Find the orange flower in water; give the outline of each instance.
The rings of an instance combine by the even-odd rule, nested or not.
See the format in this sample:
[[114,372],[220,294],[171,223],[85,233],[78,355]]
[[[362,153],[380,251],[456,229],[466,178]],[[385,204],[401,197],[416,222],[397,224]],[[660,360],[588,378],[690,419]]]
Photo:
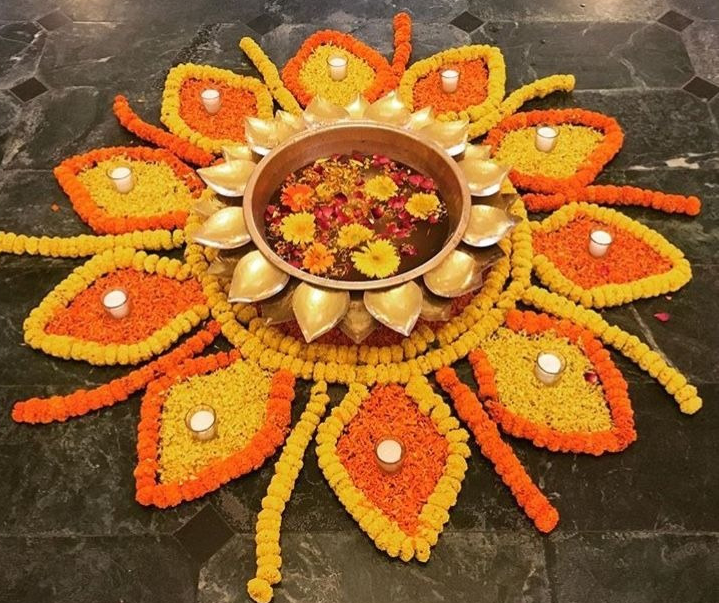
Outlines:
[[303,263],[303,268],[314,274],[324,274],[334,263],[334,256],[324,244],[320,243],[313,243],[307,250],[304,256]]
[[284,189],[281,199],[282,204],[288,207],[293,211],[297,212],[309,209],[314,205],[314,189],[308,185],[302,184],[295,184]]

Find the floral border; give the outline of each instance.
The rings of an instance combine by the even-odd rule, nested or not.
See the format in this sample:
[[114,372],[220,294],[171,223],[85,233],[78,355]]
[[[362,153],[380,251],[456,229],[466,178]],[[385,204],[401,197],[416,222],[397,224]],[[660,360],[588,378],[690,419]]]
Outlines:
[[242,358],[235,349],[228,353],[222,352],[214,355],[190,359],[149,384],[141,405],[137,446],[138,462],[134,472],[136,487],[136,500],[141,504],[166,508],[201,497],[230,481],[260,467],[284,441],[291,417],[291,403],[294,397],[294,377],[287,371],[278,371],[273,375],[268,398],[264,423],[245,446],[227,457],[213,461],[197,472],[196,476],[183,482],[157,483],[159,466],[160,422],[166,391],[183,379],[225,368]]
[[611,209],[584,203],[572,203],[561,208],[541,222],[531,222],[532,232],[550,232],[562,227],[579,215],[584,215],[588,217],[625,230],[671,261],[673,265],[669,271],[662,274],[656,274],[623,284],[610,283],[586,289],[567,278],[547,256],[538,253],[534,257],[534,271],[539,280],[549,289],[585,306],[597,308],[621,305],[637,299],[652,297],[678,290],[690,280],[692,275],[690,263],[684,258],[683,253],[657,232],[619,212]]
[[206,79],[212,79],[223,82],[229,86],[248,90],[255,95],[257,106],[257,117],[263,119],[271,119],[273,115],[273,104],[272,97],[267,87],[256,78],[238,75],[229,70],[203,65],[198,65],[190,63],[183,63],[172,68],[169,72],[166,80],[162,98],[161,115],[161,121],[175,135],[190,142],[205,151],[216,154],[221,153],[222,147],[237,144],[244,141],[211,138],[191,128],[180,116],[180,90],[185,79],[189,78]]
[[425,377],[413,377],[407,384],[404,391],[417,405],[419,411],[432,420],[436,429],[448,442],[448,454],[443,472],[418,517],[418,527],[416,535],[408,535],[395,521],[390,519],[357,488],[347,470],[336,453],[336,445],[343,430],[356,415],[363,403],[371,394],[367,388],[358,384],[351,384],[348,392],[340,404],[318,428],[316,437],[318,464],[333,491],[349,513],[374,542],[377,547],[393,557],[408,561],[414,557],[423,562],[428,560],[430,552],[449,517],[448,511],[456,502],[467,467],[465,459],[471,454],[466,442],[470,436],[451,415],[450,407],[434,392]]
[[505,323],[507,327],[516,332],[524,332],[529,335],[553,330],[560,337],[565,337],[580,348],[592,364],[599,378],[612,419],[612,429],[600,432],[562,432],[531,421],[511,411],[502,404],[497,391],[493,368],[486,354],[480,349],[472,351],[468,358],[479,387],[479,396],[493,420],[499,424],[505,432],[513,436],[530,439],[535,446],[548,448],[553,451],[594,454],[598,456],[606,452],[620,452],[636,440],[632,409],[628,394],[628,386],[620,371],[616,367],[607,351],[588,329],[566,320],[558,320],[546,314],[514,310],[508,313]]
[[93,198],[92,193],[77,177],[79,173],[103,161],[119,156],[123,156],[136,161],[153,162],[160,162],[169,166],[178,178],[187,185],[193,197],[199,197],[205,188],[204,184],[192,169],[167,150],[144,147],[106,147],[68,158],[53,170],[60,187],[68,196],[73,207],[82,220],[88,224],[95,232],[102,234],[122,234],[140,230],[148,230],[160,228],[169,229],[184,227],[188,215],[187,211],[173,211],[162,215],[146,216],[112,216],[97,205]]
[[152,255],[130,248],[119,248],[106,251],[92,258],[77,268],[51,291],[29,315],[23,324],[25,343],[50,355],[66,359],[83,360],[94,365],[135,365],[163,352],[208,316],[209,310],[207,305],[197,305],[178,315],[143,341],[131,344],[102,344],[64,335],[47,334],[45,329],[58,309],[65,307],[80,293],[89,287],[97,278],[117,269],[131,268],[139,272],[153,273],[180,281],[190,278],[189,268],[178,260]]

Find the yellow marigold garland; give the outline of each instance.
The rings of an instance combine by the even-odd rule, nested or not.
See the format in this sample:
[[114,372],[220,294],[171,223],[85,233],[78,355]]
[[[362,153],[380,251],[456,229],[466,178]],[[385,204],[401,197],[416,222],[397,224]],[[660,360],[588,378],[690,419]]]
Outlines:
[[556,91],[569,92],[574,89],[576,81],[575,76],[570,74],[557,74],[550,76],[538,79],[515,90],[506,97],[499,107],[500,120],[490,126],[483,132],[475,132],[477,136],[485,133],[503,118],[515,113],[527,102],[534,99],[542,98]]
[[211,79],[225,83],[229,86],[248,90],[255,95],[257,106],[257,117],[264,119],[271,119],[273,115],[273,106],[272,97],[266,86],[256,78],[238,75],[228,70],[209,66],[186,63],[172,68],[167,77],[163,94],[161,112],[161,121],[174,134],[189,141],[202,149],[216,154],[221,152],[222,146],[237,144],[238,141],[227,139],[213,139],[191,128],[180,116],[180,92],[184,81],[189,78],[204,79]]
[[271,94],[283,109],[294,114],[298,114],[302,113],[302,109],[298,102],[285,86],[280,76],[278,69],[261,48],[252,38],[244,37],[239,41],[239,46],[245,53],[252,63],[260,73]]
[[319,426],[316,439],[318,463],[338,499],[380,550],[384,550],[388,555],[408,561],[414,557],[423,562],[428,560],[430,551],[448,518],[448,510],[455,504],[467,466],[465,459],[471,455],[466,443],[470,436],[451,415],[450,409],[433,390],[425,377],[415,376],[410,379],[405,389],[409,397],[416,402],[420,412],[431,419],[437,430],[449,442],[449,452],[443,473],[420,513],[418,520],[419,525],[416,535],[410,536],[371,502],[354,484],[347,470],[336,453],[336,445],[343,430],[355,416],[370,393],[362,384],[351,384],[347,394],[339,406],[333,409],[330,416]]
[[74,297],[87,288],[99,277],[117,269],[129,268],[183,281],[190,277],[190,268],[177,260],[155,255],[129,248],[115,248],[95,256],[77,268],[48,294],[36,308],[31,311],[23,326],[25,343],[50,355],[66,359],[83,360],[94,365],[132,365],[137,364],[165,351],[183,335],[189,332],[209,315],[208,306],[197,305],[182,313],[144,340],[134,344],[101,344],[68,336],[48,334],[45,329],[58,309],[68,305]]
[[652,248],[662,256],[670,260],[673,266],[668,272],[653,275],[623,284],[612,283],[585,289],[565,276],[560,270],[547,256],[540,254],[534,255],[534,271],[538,278],[547,288],[587,307],[597,308],[620,305],[637,299],[652,297],[677,290],[686,284],[691,278],[691,267],[681,251],[655,231],[619,212],[612,209],[584,203],[573,203],[560,208],[542,222],[531,222],[533,232],[550,232],[562,227],[580,215],[623,229]]
[[607,322],[597,312],[584,308],[557,294],[532,285],[524,293],[522,301],[542,311],[571,320],[587,328],[608,345],[612,346],[658,381],[669,394],[673,396],[679,405],[680,411],[686,414],[694,414],[703,406],[695,386],[689,384],[685,376],[668,364],[666,360],[637,337]]
[[296,480],[303,465],[303,456],[324,414],[330,399],[327,393],[327,383],[319,380],[312,388],[309,401],[299,420],[287,438],[265,496],[262,500],[262,509],[258,515],[255,538],[257,570],[255,576],[247,584],[247,592],[253,600],[259,603],[267,603],[272,599],[273,593],[272,585],[278,583],[281,579],[280,569],[281,565],[280,528],[284,509],[291,496]]

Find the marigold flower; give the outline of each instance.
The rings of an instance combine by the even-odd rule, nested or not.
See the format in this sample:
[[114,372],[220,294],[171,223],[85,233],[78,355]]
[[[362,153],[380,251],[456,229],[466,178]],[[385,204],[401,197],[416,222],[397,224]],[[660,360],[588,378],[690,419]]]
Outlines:
[[425,193],[414,193],[405,205],[405,208],[408,213],[414,217],[425,220],[440,207],[440,202],[438,198],[435,194]]
[[339,231],[337,241],[337,245],[342,248],[348,249],[356,247],[362,243],[372,238],[374,234],[372,230],[360,224],[350,224],[342,227]]
[[287,216],[282,220],[280,229],[283,237],[286,241],[297,244],[308,243],[312,243],[315,232],[315,221],[314,216],[302,211],[301,213],[293,214]]
[[365,183],[364,189],[367,194],[376,199],[381,201],[385,201],[391,198],[396,192],[398,188],[394,181],[389,176],[383,175],[376,176]]
[[335,257],[323,243],[313,243],[307,250],[304,257],[302,266],[312,274],[324,274],[334,263]]
[[281,200],[282,204],[288,207],[293,211],[298,212],[310,209],[314,205],[313,190],[310,186],[303,184],[295,184],[284,189],[282,193]]
[[400,257],[396,249],[389,241],[383,240],[371,241],[359,251],[355,251],[352,255],[352,260],[356,269],[366,276],[374,278],[384,278],[396,272],[399,267],[400,261]]

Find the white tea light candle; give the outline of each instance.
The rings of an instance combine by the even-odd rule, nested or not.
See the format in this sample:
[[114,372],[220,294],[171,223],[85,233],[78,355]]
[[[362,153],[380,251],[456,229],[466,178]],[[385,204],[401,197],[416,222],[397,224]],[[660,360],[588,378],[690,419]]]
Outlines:
[[190,409],[186,417],[186,424],[195,439],[202,441],[210,440],[217,435],[217,420],[215,411],[212,407],[205,405],[200,405]]
[[108,171],[108,176],[113,183],[117,191],[122,194],[126,194],[132,190],[134,186],[134,181],[132,172],[130,168],[125,166],[120,166]]
[[589,242],[589,251],[592,256],[597,257],[601,257],[605,255],[613,240],[612,235],[608,232],[601,230],[595,230],[590,233]]
[[537,357],[535,365],[535,375],[539,381],[546,385],[552,385],[558,381],[565,367],[565,362],[562,356],[552,352],[541,352]]
[[375,453],[377,461],[382,470],[388,473],[395,473],[400,469],[404,456],[404,447],[400,441],[396,439],[388,437],[389,438],[383,438],[377,442],[375,449]]
[[345,79],[347,75],[347,66],[348,62],[346,58],[342,56],[330,56],[327,60],[330,76],[334,81],[340,81]]
[[554,128],[547,126],[540,126],[536,128],[535,141],[535,145],[538,150],[544,152],[550,152],[555,146],[559,132]]
[[442,87],[444,92],[448,93],[452,93],[456,91],[458,86],[459,76],[460,75],[458,71],[452,69],[448,69],[441,72]]
[[201,100],[206,111],[210,114],[215,114],[219,111],[221,104],[220,91],[213,89],[206,89],[201,92]]
[[121,319],[127,316],[130,310],[129,298],[126,291],[119,289],[114,289],[105,293],[102,299],[103,305],[108,314],[117,319]]

